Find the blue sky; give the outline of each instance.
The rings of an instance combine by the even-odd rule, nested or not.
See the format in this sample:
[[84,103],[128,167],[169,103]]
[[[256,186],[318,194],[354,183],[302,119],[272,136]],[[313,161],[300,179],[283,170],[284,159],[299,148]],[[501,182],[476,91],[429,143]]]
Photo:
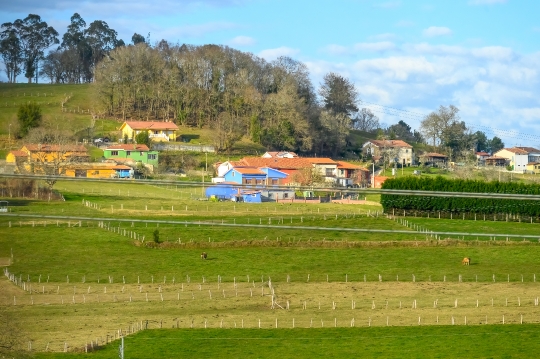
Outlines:
[[151,42],[165,39],[174,42],[194,44],[222,44],[253,53],[270,61],[280,55],[287,55],[308,64],[315,87],[319,84],[323,75],[331,70],[347,77],[357,85],[362,102],[359,106],[371,108],[386,125],[402,120],[417,128],[422,117],[440,106],[453,104],[459,108],[461,117],[473,131],[484,130],[490,137],[496,135],[502,138],[507,146],[520,145],[540,145],[540,2],[525,0],[457,0],[452,1],[362,0],[317,1],[251,0],[165,0],[150,2],[146,0],[98,0],[92,1],[60,0],[0,0],[0,22],[6,22],[25,17],[29,13],[36,13],[63,34],[71,15],[76,11],[89,23],[97,19],[106,21],[128,43],[135,32],[145,35],[150,32]]

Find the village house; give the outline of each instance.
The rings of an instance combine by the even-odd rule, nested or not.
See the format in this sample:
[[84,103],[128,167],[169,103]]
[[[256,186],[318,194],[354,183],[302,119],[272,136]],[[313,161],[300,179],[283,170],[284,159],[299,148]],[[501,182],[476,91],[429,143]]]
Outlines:
[[133,178],[134,172],[132,168],[128,166],[122,165],[103,163],[89,163],[87,164],[81,164],[69,167],[65,170],[65,175],[69,177],[98,178]]
[[477,164],[484,167],[486,159],[490,157],[489,153],[488,153],[481,151],[480,152],[476,152],[475,155],[477,160]]
[[386,160],[393,163],[398,163],[404,166],[409,166],[414,164],[413,155],[413,149],[411,145],[401,140],[370,140],[362,145],[362,152],[364,156],[371,156],[376,161],[384,161]]
[[262,158],[295,158],[299,156],[296,153],[288,151],[279,151],[277,152],[264,152],[266,153],[262,155]]
[[524,173],[527,168],[527,164],[531,162],[536,162],[529,160],[529,151],[521,148],[515,147],[510,148],[504,148],[494,153],[493,157],[500,157],[505,159],[505,165],[508,165],[512,167],[512,171],[520,173]]
[[57,174],[62,174],[65,168],[68,164],[86,162],[89,160],[88,150],[82,145],[70,144],[61,145],[55,144],[26,144],[19,150],[9,152],[6,157],[6,164],[15,166],[17,172],[45,173],[50,175]]
[[152,167],[157,167],[158,163],[158,151],[151,151],[145,144],[120,144],[110,146],[104,149],[104,158],[107,160],[113,160],[116,162],[127,164],[135,164],[139,162]]
[[438,153],[433,152],[429,152],[421,155],[419,157],[420,162],[425,165],[429,165],[438,167],[441,166],[446,166],[448,161],[448,156]]
[[153,141],[176,141],[177,136],[176,132],[179,128],[175,123],[171,122],[143,121],[125,121],[120,128],[122,134],[122,138],[134,139],[136,135],[144,131],[148,132],[149,138]]
[[369,170],[363,167],[346,162],[342,161],[337,161],[337,174],[336,181],[339,186],[348,187],[352,186],[356,184],[360,186],[367,186],[370,182],[370,174]]

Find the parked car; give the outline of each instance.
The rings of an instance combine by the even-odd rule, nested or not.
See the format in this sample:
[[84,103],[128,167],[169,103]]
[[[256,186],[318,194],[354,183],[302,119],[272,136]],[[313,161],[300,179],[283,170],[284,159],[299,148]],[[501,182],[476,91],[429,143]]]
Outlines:
[[94,143],[97,144],[103,143],[105,141],[101,138],[96,138],[95,140],[94,138]]

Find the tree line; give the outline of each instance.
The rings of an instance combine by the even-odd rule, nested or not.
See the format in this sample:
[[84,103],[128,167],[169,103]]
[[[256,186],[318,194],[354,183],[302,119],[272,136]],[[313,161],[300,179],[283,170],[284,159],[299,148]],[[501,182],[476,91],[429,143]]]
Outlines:
[[96,66],[95,85],[104,107],[103,114],[123,119],[132,119],[173,121],[181,125],[212,128],[214,136],[214,143],[218,150],[228,150],[244,136],[271,149],[334,155],[343,154],[347,149],[349,134],[352,129],[375,131],[379,126],[378,118],[367,109],[358,109],[358,92],[350,80],[336,73],[327,73],[318,89],[313,85],[306,65],[289,57],[282,57],[270,62],[251,54],[225,46],[211,45],[199,46],[172,44],[163,39],[153,47],[145,43],[118,48]]
[[300,153],[335,156],[361,153],[361,144],[352,143],[351,130],[359,130],[371,133],[374,139],[400,139],[412,144],[431,145],[429,149],[444,152],[453,160],[470,156],[474,150],[492,153],[505,146],[499,138],[490,139],[481,131],[473,133],[459,117],[456,106],[442,107],[423,118],[418,132],[402,121],[382,129],[378,118],[367,108],[359,108],[359,94],[353,83],[348,79],[336,73],[327,73],[318,87],[312,83],[307,66],[301,62],[288,57],[282,57],[270,62],[251,54],[225,46],[213,45],[200,46],[173,44],[165,40],[150,44],[150,38],[134,33],[128,46],[105,21],[95,20],[89,24],[76,12],[61,39],[57,31],[35,14],[0,25],[0,50],[9,82],[16,82],[17,76],[23,72],[29,83],[41,76],[49,79],[51,83],[94,83],[102,106],[94,111],[99,115],[123,119],[175,121],[179,125],[212,128],[214,137],[214,144],[219,151],[230,150],[243,136],[270,149],[296,151]]

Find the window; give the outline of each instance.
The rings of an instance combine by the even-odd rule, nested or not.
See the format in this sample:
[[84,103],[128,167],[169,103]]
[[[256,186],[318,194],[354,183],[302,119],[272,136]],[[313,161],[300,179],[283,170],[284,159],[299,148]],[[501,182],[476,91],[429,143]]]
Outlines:
[[111,151],[111,155],[114,156],[118,156],[118,151]]
[[148,157],[149,160],[155,160],[157,156],[156,154],[149,154]]
[[256,182],[257,185],[262,185],[263,181],[261,179],[257,179]]
[[251,197],[256,197],[256,194],[252,194]]
[[272,179],[271,182],[272,185],[278,185],[278,179]]
[[288,193],[283,193],[283,198],[288,198]]
[[232,173],[232,177],[235,177],[235,172],[233,171]]
[[99,171],[97,170],[95,171],[94,172],[93,170],[92,175],[99,175]]
[[326,174],[324,174],[328,177],[329,176],[333,176],[333,172],[332,168],[326,168]]
[[140,151],[140,156],[143,156],[144,154],[144,152],[142,151]]
[[131,155],[131,151],[126,151],[126,155],[129,156]]

